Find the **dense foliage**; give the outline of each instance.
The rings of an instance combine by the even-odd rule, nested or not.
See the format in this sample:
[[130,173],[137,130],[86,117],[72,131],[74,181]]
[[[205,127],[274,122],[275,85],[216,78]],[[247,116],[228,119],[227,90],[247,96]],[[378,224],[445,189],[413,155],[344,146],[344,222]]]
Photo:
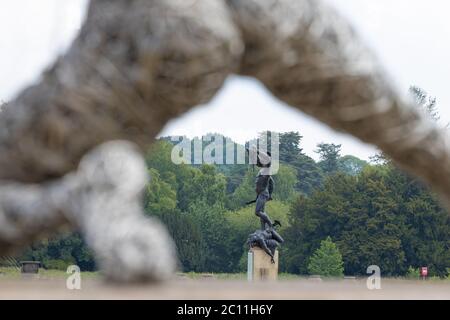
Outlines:
[[[322,143],[316,148],[321,160],[316,161],[302,152],[301,145],[302,136],[297,132],[280,133],[280,169],[275,178],[274,200],[268,203],[267,210],[271,217],[282,222],[280,232],[287,241],[280,250],[280,271],[302,274],[316,273],[323,262],[329,258],[331,275],[347,274],[352,275],[364,274],[368,265],[379,265],[384,275],[409,275],[420,266],[429,266],[431,275],[446,276],[450,263],[450,215],[442,209],[434,196],[418,181],[403,173],[387,160],[374,165],[350,155],[341,156],[340,145]],[[255,198],[254,181],[257,170],[252,165],[238,164],[203,165],[199,164],[175,164],[170,160],[174,143],[170,137],[158,140],[147,154],[146,159],[151,179],[144,193],[143,201],[146,214],[161,220],[166,224],[177,245],[181,269],[185,271],[212,272],[236,272],[245,270],[246,237],[260,225],[254,214],[254,206],[246,206],[245,202]],[[76,263],[84,270],[96,269],[93,257],[78,234],[74,233],[46,240],[29,247],[20,258],[41,260],[46,267],[63,269],[69,264]],[[204,139],[197,139],[204,151],[213,140],[226,141],[227,146],[239,146],[231,140],[216,134]],[[236,147],[232,158],[237,157]]]

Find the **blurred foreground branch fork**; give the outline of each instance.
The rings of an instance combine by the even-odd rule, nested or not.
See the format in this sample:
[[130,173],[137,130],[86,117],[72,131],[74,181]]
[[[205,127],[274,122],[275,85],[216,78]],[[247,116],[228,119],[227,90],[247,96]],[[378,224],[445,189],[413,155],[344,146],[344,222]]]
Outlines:
[[[448,206],[450,202],[450,149],[446,135],[408,102],[402,101],[376,60],[357,37],[346,21],[319,0],[151,0],[92,0],[84,26],[68,52],[43,74],[39,83],[25,90],[0,113],[0,254],[7,254],[43,235],[64,226],[79,227],[96,253],[97,258],[106,275],[116,280],[162,279],[174,271],[175,263],[173,245],[166,232],[157,222],[143,218],[139,204],[140,188],[144,186],[145,168],[141,157],[129,143],[108,141],[122,139],[146,146],[168,121],[195,106],[209,101],[232,72],[258,78],[276,97],[338,130],[349,133],[366,142],[375,144],[401,166],[430,184]],[[127,168],[116,168],[110,154],[118,154]],[[121,183],[131,180],[128,189],[122,189]],[[122,178],[116,181],[115,174]]]
[[38,184],[8,183],[0,186],[0,252],[26,244],[39,235],[54,231],[63,226],[73,226],[82,230],[89,246],[94,250],[98,263],[107,277],[117,281],[155,280],[167,278],[172,274],[176,265],[174,246],[164,227],[157,221],[145,218],[142,212],[139,194],[147,182],[147,172],[145,162],[134,144],[124,141],[110,141],[99,146],[82,158],[78,170],[70,173],[59,179],[50,182]]

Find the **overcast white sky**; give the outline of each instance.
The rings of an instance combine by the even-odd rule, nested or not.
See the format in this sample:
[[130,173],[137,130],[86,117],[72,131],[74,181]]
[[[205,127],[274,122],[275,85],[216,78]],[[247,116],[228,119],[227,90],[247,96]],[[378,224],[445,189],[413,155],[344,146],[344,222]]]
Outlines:
[[[369,45],[374,49],[402,92],[407,92],[409,85],[416,84],[438,98],[439,109],[443,122],[450,122],[450,109],[446,108],[450,103],[450,40],[450,24],[448,17],[450,10],[450,1],[444,0],[327,0],[352,21]],[[272,130],[281,132],[290,131],[298,131],[304,136],[302,146],[307,154],[317,158],[313,151],[317,143],[322,142],[342,143],[343,154],[352,154],[366,159],[375,152],[373,148],[362,144],[351,137],[336,133],[314,120],[292,109],[275,99],[257,82],[251,79],[230,76],[225,86],[209,104],[193,110],[184,116],[169,123],[161,134],[167,134],[194,136],[209,132],[219,132],[229,136],[240,142],[254,138],[259,131]],[[0,5],[0,100],[7,101],[11,99],[24,87],[37,80],[42,70],[67,48],[81,25],[88,0],[1,0]]]

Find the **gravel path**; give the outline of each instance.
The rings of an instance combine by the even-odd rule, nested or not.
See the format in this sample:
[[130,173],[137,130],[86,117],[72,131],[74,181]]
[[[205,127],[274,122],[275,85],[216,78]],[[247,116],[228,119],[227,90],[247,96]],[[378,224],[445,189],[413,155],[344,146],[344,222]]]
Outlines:
[[115,286],[96,280],[91,279],[83,280],[81,290],[70,290],[66,289],[65,279],[35,279],[31,278],[14,280],[0,279],[0,299],[181,299],[185,300],[206,299],[450,299],[450,281],[435,282],[431,281],[382,280],[381,290],[368,290],[364,280],[320,281],[319,279],[253,283],[242,281],[207,279],[194,280],[190,279],[177,279],[157,285],[125,286]]

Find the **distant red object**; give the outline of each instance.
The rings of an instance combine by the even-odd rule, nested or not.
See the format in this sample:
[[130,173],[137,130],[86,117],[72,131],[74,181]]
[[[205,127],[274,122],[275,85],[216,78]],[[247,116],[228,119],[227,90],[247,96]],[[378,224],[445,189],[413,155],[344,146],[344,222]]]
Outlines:
[[428,275],[428,268],[426,267],[422,267],[420,271],[421,276],[423,277],[427,277]]

